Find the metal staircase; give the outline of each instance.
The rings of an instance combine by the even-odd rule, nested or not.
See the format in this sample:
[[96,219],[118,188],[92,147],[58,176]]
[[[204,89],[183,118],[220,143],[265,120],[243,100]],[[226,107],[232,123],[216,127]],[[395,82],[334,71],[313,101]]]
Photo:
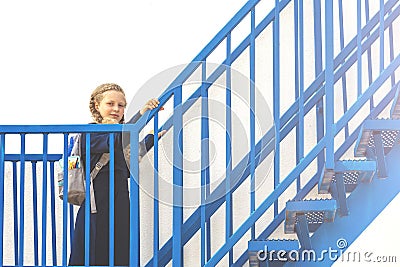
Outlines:
[[[286,205],[285,224],[285,233],[296,233],[298,240],[287,241],[255,240],[249,242],[249,258],[250,266],[282,266],[289,260],[288,266],[331,266],[332,260],[327,257],[322,259],[314,258],[298,259],[283,254],[280,259],[273,255],[264,255],[269,253],[275,253],[280,250],[288,252],[287,253],[306,250],[315,253],[313,249],[311,233],[317,232],[322,223],[335,223],[335,213],[341,217],[348,216],[354,209],[350,211],[348,206],[347,199],[352,192],[356,190],[357,186],[362,183],[371,191],[373,186],[372,179],[384,179],[388,178],[387,156],[394,147],[399,151],[399,141],[398,136],[400,124],[394,112],[399,109],[398,94],[400,89],[398,84],[389,119],[376,119],[364,121],[354,149],[354,157],[368,158],[368,160],[340,160],[335,162],[335,168],[331,170],[325,168],[319,180],[318,187],[318,192],[322,194],[330,193],[333,199],[316,200],[288,201]],[[393,189],[396,195],[400,191],[399,182],[393,181]],[[372,221],[379,213],[367,216],[367,220]],[[398,178],[392,173],[391,179]],[[324,244],[330,244],[326,239]],[[346,248],[342,247],[341,253]],[[369,196],[365,194],[364,198]]]
[[[253,153],[253,158],[258,164],[274,151],[279,151],[279,143],[295,128],[303,130],[304,116],[314,107],[317,112],[317,135],[318,141],[314,148],[304,157],[301,136],[297,136],[297,165],[285,179],[279,179],[279,158],[275,163],[274,189],[256,209],[252,208],[250,216],[232,234],[229,230],[225,243],[212,256],[207,249],[210,245],[209,240],[203,242],[201,253],[206,259],[202,258],[201,265],[214,267],[226,255],[228,259],[224,264],[239,266],[246,263],[248,258],[251,266],[265,264],[281,266],[284,262],[277,261],[276,255],[272,255],[272,261],[264,260],[261,264],[258,258],[266,248],[273,251],[309,250],[331,245],[335,245],[340,235],[332,231],[331,238],[320,238],[319,233],[327,233],[321,229],[327,225],[338,225],[345,217],[354,220],[355,213],[351,208],[349,198],[360,184],[373,186],[373,177],[383,178],[387,177],[387,165],[385,156],[398,141],[395,119],[400,109],[396,104],[398,100],[398,86],[394,74],[399,65],[399,54],[396,59],[393,52],[390,61],[385,68],[380,58],[380,75],[373,81],[372,72],[371,46],[378,38],[382,44],[384,28],[393,36],[390,24],[398,18],[399,4],[388,0],[373,17],[369,19],[368,6],[366,1],[366,25],[358,28],[358,34],[345,47],[343,40],[343,3],[339,0],[341,50],[334,59],[332,48],[326,43],[332,40],[333,34],[332,30],[333,12],[328,7],[333,5],[332,1],[326,1],[325,20],[327,36],[325,36],[326,63],[324,71],[317,56],[321,52],[318,41],[322,41],[322,35],[318,34],[320,30],[321,6],[314,0],[316,43],[315,47],[316,61],[315,67],[317,72],[315,79],[306,90],[301,89],[301,78],[294,104],[282,115],[274,108],[276,135],[271,131],[267,132],[242,161],[233,169],[230,177],[235,185],[227,194],[234,192],[247,177],[252,175],[251,161],[246,163]],[[279,38],[279,15],[290,4],[294,5],[295,23],[302,23],[302,1],[275,1],[275,7],[257,27],[254,22],[255,9],[259,1],[250,1],[216,37],[210,44],[218,43],[226,37],[227,45],[227,58],[223,63],[231,63],[241,52],[231,52],[230,43],[230,27],[237,24],[245,14],[251,16],[251,32],[237,48],[241,50],[246,47],[250,46],[250,77],[254,76],[252,69],[254,57],[252,51],[255,38],[272,22],[274,42]],[[183,223],[182,240],[183,246],[198,230],[205,231],[208,221],[224,202],[228,203],[229,198],[219,199],[203,209],[204,217],[200,216],[202,209],[198,209]],[[351,106],[347,106],[347,99],[346,75],[351,66],[358,63],[357,99]],[[334,123],[333,104],[334,86],[338,81],[342,81],[344,115]],[[180,266],[181,262],[179,257],[174,259],[171,251],[180,249],[171,244],[169,240],[159,251],[158,264],[164,266],[171,258],[173,265]],[[274,210],[274,219],[257,237],[254,233],[254,225],[271,206]],[[320,164],[317,172],[304,186],[300,186],[298,177],[315,158]],[[370,102],[370,113],[364,117],[368,119],[350,132],[349,121],[361,111],[362,106]],[[233,261],[232,249],[249,230],[251,237],[247,250]],[[281,194],[297,180],[297,192],[292,200],[287,201],[284,209],[280,209],[277,202]],[[361,57],[364,53],[368,54],[369,85],[363,88],[361,82]],[[285,233],[296,233],[298,240],[268,238],[280,225],[283,220]],[[340,160],[343,155],[357,140],[355,156],[364,157],[360,160]],[[390,87],[385,96],[379,103],[374,103],[374,96],[384,84],[389,82]],[[329,193],[332,198],[307,200],[307,196],[315,186],[320,194]],[[394,99],[390,120],[375,120],[389,104]],[[340,131],[344,132],[345,140],[335,152],[334,140]],[[210,198],[223,192],[227,186],[223,183],[211,193]],[[217,69],[206,82],[211,82],[222,73],[224,69]],[[279,65],[279,48],[274,47],[273,61]],[[315,266],[329,266],[333,263],[329,259],[318,262]],[[301,48],[301,26],[296,39],[296,47]],[[378,215],[376,209],[364,220],[369,222]],[[296,65],[304,59],[300,51],[296,56]],[[279,93],[274,89],[274,100],[279,104]],[[287,265],[312,266],[293,261]],[[332,125],[332,128],[324,133],[324,125]],[[226,214],[227,222],[232,218],[228,208]],[[146,266],[157,265],[152,259]],[[206,47],[203,54],[215,48]],[[361,20],[361,13],[359,9],[356,18]],[[274,78],[279,76],[279,71],[274,71]],[[298,71],[304,71],[299,63]],[[362,227],[367,227],[368,223],[361,223]],[[348,237],[349,243],[355,239]],[[354,226],[354,233],[359,229]],[[200,59],[205,62],[206,56]],[[279,82],[273,84],[279,87]],[[326,98],[324,104],[322,97]]]

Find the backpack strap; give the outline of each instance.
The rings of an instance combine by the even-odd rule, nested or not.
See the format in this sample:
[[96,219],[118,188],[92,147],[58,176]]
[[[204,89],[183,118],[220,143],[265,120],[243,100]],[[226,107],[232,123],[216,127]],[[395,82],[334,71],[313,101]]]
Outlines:
[[110,154],[108,153],[103,153],[100,159],[96,164],[93,170],[91,171],[90,176],[91,181],[90,186],[90,197],[91,209],[91,213],[97,213],[97,211],[95,199],[93,184],[93,181],[96,177],[98,173],[102,168],[104,166],[107,164],[110,158]]

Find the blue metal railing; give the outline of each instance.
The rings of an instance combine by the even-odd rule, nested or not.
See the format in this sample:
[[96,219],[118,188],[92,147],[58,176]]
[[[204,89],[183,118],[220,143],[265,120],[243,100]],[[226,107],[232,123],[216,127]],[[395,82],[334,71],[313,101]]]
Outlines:
[[[326,68],[324,72],[319,65],[323,65],[317,59],[321,49],[316,49],[315,56],[317,62],[315,70],[321,70],[316,73],[316,79],[304,93],[305,100],[297,97],[295,102],[283,116],[279,116],[279,90],[275,90],[274,104],[275,127],[281,130],[274,136],[270,130],[264,137],[268,137],[264,144],[268,144],[275,136],[275,156],[275,166],[279,167],[279,145],[280,143],[295,126],[301,127],[299,121],[303,121],[306,114],[310,111],[312,107],[316,107],[319,114],[323,114],[323,106],[322,101],[325,94],[328,104],[325,120],[320,120],[321,115],[317,115],[319,139],[318,145],[314,147],[302,163],[298,165],[290,175],[282,182],[279,181],[279,169],[275,167],[275,184],[280,186],[279,190],[274,191],[277,195],[273,197],[275,205],[274,204],[275,215],[277,215],[278,199],[281,194],[291,184],[291,178],[294,174],[299,175],[303,172],[316,156],[322,154],[325,147],[327,158],[326,167],[332,167],[335,160],[333,154],[335,145],[334,138],[344,126],[349,132],[349,123],[351,119],[361,108],[366,101],[373,103],[373,96],[386,80],[388,76],[392,75],[399,65],[396,59],[392,57],[391,63],[381,74],[363,95],[360,91],[360,97],[359,101],[353,104],[347,113],[347,91],[345,85],[343,85],[343,103],[344,115],[339,119],[337,123],[334,122],[334,87],[339,78],[346,82],[346,73],[359,57],[361,49],[361,55],[372,46],[377,37],[377,31],[372,31],[375,25],[386,25],[379,27],[380,37],[382,31],[387,27],[391,28],[392,23],[399,15],[395,12],[390,12],[390,15],[384,20],[378,21],[375,15],[361,30],[359,27],[359,35],[354,38],[347,46],[343,48],[335,58],[333,54],[333,47],[329,44],[333,44],[333,8],[325,8],[326,13],[325,17],[330,20],[326,24],[326,32],[331,33],[326,38]],[[261,211],[255,215],[254,212],[251,216],[255,217],[254,221],[248,223],[242,224],[244,230],[238,234],[236,239],[228,238],[226,243],[221,250],[217,252],[208,264],[211,266],[217,262],[238,241],[240,237],[244,235],[246,230],[252,228],[255,222],[267,209],[267,203],[265,208],[260,209]],[[257,35],[271,22],[273,18],[271,14],[279,14],[275,8],[260,24],[256,29]],[[251,49],[252,38],[250,34],[236,50],[235,60],[248,45]],[[396,1],[387,1],[383,9],[385,15],[391,8],[396,6]],[[210,77],[208,81],[211,84],[224,70],[221,68],[215,71]],[[169,252],[163,253],[164,249],[168,251],[173,250],[175,246],[171,246],[167,241],[166,246],[161,249],[161,255],[165,255],[168,259]],[[195,225],[195,218],[199,215],[195,212],[192,217],[186,221],[188,227]],[[276,70],[279,69],[279,57],[276,49],[274,54]],[[321,39],[321,32],[319,24],[315,31],[317,35],[315,39]],[[227,47],[227,51],[231,50],[229,41],[230,39],[230,33],[226,33]],[[279,78],[278,71],[274,72],[277,77],[274,81],[276,81],[274,88],[279,88]],[[217,202],[214,207],[210,205],[211,215],[217,209],[221,202]],[[327,125],[333,131],[328,131],[325,137],[323,133],[324,125]],[[382,111],[384,106],[379,105],[380,109],[377,111],[372,105],[370,109],[378,114]],[[188,74],[184,72],[177,80],[184,81]],[[229,52],[225,62],[232,63],[232,58]],[[198,98],[200,94],[197,90],[192,96],[192,98]],[[230,22],[236,26],[238,15]],[[253,8],[245,6],[247,14],[251,12]],[[304,127],[298,130],[299,135],[304,134]],[[360,42],[360,33],[365,41],[361,46]],[[299,58],[304,58],[304,49],[299,54]],[[230,218],[229,213],[231,207],[227,207],[227,218]],[[371,74],[372,64],[368,64],[368,69]],[[348,148],[351,143],[347,141],[345,146],[340,146]],[[281,2],[280,7],[281,8],[289,2]],[[279,29],[274,32],[277,41]],[[209,46],[204,51],[212,50],[216,49]],[[230,197],[228,194],[226,198],[228,204],[230,201]],[[300,184],[298,185],[298,192],[302,192]],[[328,6],[332,7],[332,1],[328,1]],[[317,177],[322,166],[320,166],[315,177]],[[206,213],[203,208],[202,213],[204,219]],[[161,261],[161,265],[165,265],[168,261]],[[320,13],[316,12],[316,17],[321,17]],[[238,164],[238,169],[247,165],[242,165]],[[341,36],[342,41],[344,33],[342,29]],[[393,44],[393,39],[389,39],[389,43]],[[304,69],[302,75],[300,79],[304,79]],[[240,16],[244,17],[246,15],[239,12]],[[269,153],[272,152],[271,146],[265,145],[270,148]],[[301,59],[299,65],[305,64]],[[284,120],[283,126],[280,126],[282,119]],[[204,252],[203,250],[205,245],[202,245],[202,256]],[[316,7],[317,12],[322,8]],[[351,134],[353,135],[358,130],[358,128]],[[357,73],[362,73],[360,68]],[[302,151],[301,146],[297,151]],[[226,228],[229,229],[229,221]],[[298,105],[303,102],[305,105]],[[218,192],[219,187],[214,191]],[[216,36],[221,38],[221,34]],[[328,96],[324,93],[328,91]],[[250,161],[250,165],[255,161]],[[194,229],[190,234],[194,234]],[[187,243],[186,238],[183,243]],[[201,58],[205,61],[206,57]],[[199,227],[203,228],[202,223]],[[226,177],[231,179],[230,175]],[[243,181],[240,179],[239,184]],[[201,220],[203,223],[206,219]],[[316,46],[320,46],[319,42]],[[250,76],[254,75],[250,72]],[[249,175],[252,175],[252,170]],[[315,182],[315,179],[310,180]]]
[[[27,235],[24,230],[27,227],[25,221],[25,205],[26,201],[24,193],[20,193],[20,199],[19,206],[17,201],[18,191],[18,183],[20,187],[20,192],[25,192],[26,189],[25,184],[30,177],[25,177],[25,162],[31,162],[32,181],[32,207],[37,207],[32,210],[33,225],[27,226],[33,228],[33,264],[39,265],[39,235],[38,190],[38,186],[37,163],[43,161],[43,155],[27,154],[23,156],[20,154],[8,154],[2,153],[2,162],[10,162],[12,166],[12,195],[13,225],[7,225],[7,230],[13,232],[14,260],[16,265],[24,260],[24,249],[25,241],[24,236]],[[55,195],[54,165],[61,157],[61,155],[51,154],[47,154],[46,158],[51,172],[47,172],[47,168],[43,168],[44,173],[49,173],[50,191],[50,209],[51,233],[52,237],[50,242],[51,246],[52,264],[56,266],[57,260],[56,232],[55,201]],[[46,193],[42,195],[42,198],[47,200],[47,179],[42,180],[43,189]],[[42,245],[42,251],[46,251],[46,234],[44,234],[41,241]],[[47,233],[46,223],[42,223],[41,233]],[[42,218],[41,222],[47,220],[47,212],[42,212]],[[20,180],[17,173],[18,168],[17,163],[20,162]],[[42,253],[41,262],[46,257],[46,253]],[[5,179],[1,179],[3,183],[2,187],[4,193],[4,185]],[[47,206],[47,201],[42,201],[43,206]],[[21,135],[21,140],[23,144],[25,137]],[[2,173],[4,173],[4,164],[2,164]],[[5,135],[2,135],[2,139],[5,140]],[[3,151],[6,147],[2,145]],[[3,198],[2,203],[5,203]],[[47,211],[47,208],[42,208]],[[4,211],[1,213],[4,215]],[[4,241],[3,239],[2,246]]]
[[[131,221],[130,246],[136,248],[130,251],[131,266],[164,266],[172,261],[173,266],[184,266],[184,247],[199,233],[200,253],[198,266],[214,266],[226,256],[226,265],[243,265],[247,259],[246,249],[233,253],[243,238],[268,238],[273,234],[284,219],[286,199],[304,199],[316,185],[322,168],[333,168],[334,162],[343,156],[356,140],[363,119],[381,116],[393,97],[398,78],[394,76],[400,65],[400,53],[394,45],[394,23],[399,21],[400,5],[396,0],[380,1],[380,10],[370,18],[368,0],[364,2],[365,25],[362,24],[362,0],[357,0],[357,7],[352,16],[357,18],[355,37],[346,43],[344,8],[347,1],[337,0],[339,8],[335,11],[333,0],[325,0],[324,10],[319,1],[313,1],[313,20],[305,16],[303,0],[275,0],[275,5],[260,22],[256,24],[256,14],[260,1],[249,1],[177,77],[160,97],[160,107],[173,100],[174,114],[160,128],[158,109],[147,113],[136,123],[126,128],[116,125],[15,126],[0,126],[1,145],[0,162],[0,175],[4,178],[5,161],[20,162],[20,207],[16,206],[18,194],[14,193],[14,265],[24,265],[24,227],[25,213],[24,200],[25,161],[43,162],[43,178],[55,172],[47,146],[43,145],[43,155],[33,160],[25,155],[25,134],[43,134],[43,144],[48,144],[48,135],[64,134],[64,155],[67,154],[68,133],[111,132],[110,136],[121,131],[129,131],[131,135],[130,217]],[[154,181],[152,258],[148,261],[142,257],[140,236],[141,206],[139,199],[139,167],[137,159],[139,132],[152,121],[155,136],[154,147]],[[200,204],[185,221],[183,216],[185,175],[183,167],[183,116],[193,105],[197,99],[201,99],[201,170],[199,178],[201,184]],[[232,66],[245,54],[248,50],[248,88],[242,88],[249,94],[249,140],[249,150],[235,166],[232,162],[232,156],[236,143],[232,142]],[[211,191],[210,179],[209,139],[210,135],[209,90],[223,74],[225,77],[225,161],[226,173],[223,181]],[[264,86],[273,96],[272,114],[275,124],[255,140],[255,112],[257,100],[255,90],[259,75],[257,42],[265,29],[271,29],[272,73],[272,86]],[[169,239],[162,245],[160,241],[161,227],[159,214],[161,194],[170,194],[159,190],[159,154],[157,133],[162,129],[170,130],[173,126],[173,198],[172,233]],[[249,215],[240,224],[234,221],[234,211],[237,204],[233,200],[233,193],[244,185],[249,182]],[[271,188],[255,191],[256,170],[270,155],[274,155]],[[212,217],[225,203],[225,227],[224,242],[213,252]],[[293,67],[294,98],[286,110],[282,108],[286,92],[282,80],[285,66]],[[68,205],[64,199],[62,210],[63,228],[61,264],[67,265],[68,237],[68,224],[73,218],[68,212]],[[5,136],[10,134],[21,134],[21,153],[17,156],[5,155]],[[282,165],[287,163],[285,145],[290,135],[295,135],[295,166],[284,175]],[[247,18],[251,19],[248,34],[236,48],[232,47],[232,35],[235,28]],[[182,99],[184,85],[197,70],[201,71],[201,84],[186,101]],[[39,262],[39,247],[35,244],[33,264],[47,264],[46,222],[41,229],[42,256]],[[220,46],[225,46],[225,60],[207,76],[207,61]],[[288,62],[283,59],[281,43],[288,34],[294,38],[294,58]],[[307,45],[313,47],[314,77],[307,87],[306,74],[312,71],[306,66],[307,56],[305,52]],[[282,12],[293,12],[294,32],[285,32],[280,29],[287,22]],[[54,255],[61,252],[56,240],[52,239],[53,265],[61,263]],[[272,213],[270,225],[256,226],[262,217],[268,212]],[[304,36],[307,25],[312,25],[314,40],[308,41]],[[43,184],[43,197],[47,199],[47,187],[55,184],[51,179]],[[89,241],[87,237],[85,265],[89,264]],[[34,226],[34,243],[39,244],[39,230]],[[355,86],[351,86],[351,70],[356,68]],[[315,135],[307,132],[307,126],[315,123]],[[374,57],[372,46],[379,44],[379,56]],[[314,144],[306,146],[305,141],[309,140],[311,135],[315,140]],[[49,209],[48,202],[42,201],[42,210]],[[340,48],[333,47],[334,39],[339,39]],[[379,72],[373,76],[374,65],[379,65]],[[86,234],[89,234],[89,216],[86,220]],[[0,211],[4,222],[4,204]],[[0,187],[4,188],[5,179],[1,179]],[[47,221],[47,215],[43,212],[42,221]],[[110,228],[110,245],[114,233]],[[113,202],[110,197],[110,209],[114,209]],[[56,209],[55,205],[50,204],[50,211]],[[368,113],[363,107],[369,103]],[[338,17],[338,28],[336,23],[334,17]],[[368,85],[364,82],[367,73]],[[14,189],[19,184],[14,180]],[[325,25],[324,36],[321,25]],[[36,223],[40,218],[34,215]],[[111,250],[110,257],[111,264],[113,255]],[[389,37],[385,38],[386,30]]]
[[[89,205],[90,153],[90,133],[109,132],[110,138],[114,141],[114,132],[131,131],[132,140],[138,140],[139,136],[135,136],[130,125],[76,125],[20,126],[2,125],[0,132],[1,141],[0,168],[2,187],[4,193],[4,182],[9,179],[5,175],[6,162],[11,163],[12,170],[13,220],[13,225],[3,225],[2,230],[13,232],[14,252],[8,251],[9,255],[14,254],[14,262],[4,262],[4,255],[1,258],[3,266],[24,266],[28,265],[43,266],[66,266],[68,262],[68,253],[72,239],[74,224],[74,214],[73,207],[67,203],[67,197],[62,200],[62,213],[56,206],[56,190],[57,184],[55,180],[55,163],[63,159],[63,166],[67,166],[68,144],[68,135],[74,133],[81,133],[86,135],[86,186],[87,186],[85,226],[85,265],[89,266],[89,253],[90,241],[89,236],[90,214]],[[27,143],[26,138],[30,135],[43,135],[43,154],[25,154]],[[7,136],[16,134],[20,135],[20,154],[5,154],[7,147],[5,141]],[[62,137],[64,148],[63,154],[48,154],[49,136],[55,136]],[[111,196],[110,201],[110,266],[113,266],[114,252],[114,229],[113,225],[114,219],[114,200]],[[114,144],[110,141],[110,192],[114,192]],[[131,244],[139,243],[138,238],[139,229],[134,227],[139,218],[131,218]],[[32,204],[33,220],[32,225],[27,224],[29,219],[26,196],[32,194]],[[26,185],[28,180],[26,165],[29,161],[31,165],[32,184],[30,189]],[[132,162],[138,147],[132,142],[132,157],[131,166],[137,167],[138,162]],[[64,168],[64,192],[68,191],[68,180],[67,169]],[[42,175],[38,180],[37,163],[41,163]],[[131,190],[138,186],[134,181],[138,178],[131,177]],[[58,233],[57,228],[62,225],[62,238],[57,240]],[[33,235],[33,246],[29,250],[30,244],[26,243]],[[4,198],[2,204],[2,223],[4,220]],[[48,238],[49,229],[51,229],[51,242]],[[42,185],[42,189],[37,188],[39,180]],[[19,161],[19,178],[17,174],[17,165]],[[139,204],[131,203],[131,207],[135,208]],[[46,224],[50,215],[51,225]],[[139,261],[138,254],[133,260]],[[4,249],[4,241],[3,237],[1,244]],[[51,243],[51,249],[46,248]],[[39,200],[42,201],[40,210]],[[28,256],[32,252],[32,259]],[[19,194],[19,202],[16,200]]]

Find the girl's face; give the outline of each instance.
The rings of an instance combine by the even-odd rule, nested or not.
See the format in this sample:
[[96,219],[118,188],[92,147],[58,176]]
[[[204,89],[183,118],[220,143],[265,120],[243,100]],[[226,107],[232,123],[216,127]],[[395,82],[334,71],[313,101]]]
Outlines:
[[126,105],[126,100],[124,95],[122,92],[111,90],[112,91],[107,91],[103,93],[103,98],[100,102],[95,105],[96,109],[100,114],[102,116],[103,120],[112,121],[116,121],[116,123],[118,123],[122,120],[124,113]]

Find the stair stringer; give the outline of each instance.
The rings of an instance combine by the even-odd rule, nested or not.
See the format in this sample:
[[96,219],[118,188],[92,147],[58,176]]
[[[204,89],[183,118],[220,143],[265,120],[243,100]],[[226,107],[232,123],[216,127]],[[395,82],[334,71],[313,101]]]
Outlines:
[[[374,178],[371,183],[360,183],[347,199],[349,214],[348,216],[336,216],[334,223],[323,223],[311,237],[312,247],[317,259],[324,250],[338,250],[338,253],[331,254],[340,256],[360,235],[397,195],[400,191],[400,169],[398,162],[400,155],[400,146],[396,145],[386,156],[388,172],[388,177],[385,179],[380,179]],[[326,253],[323,261],[303,262],[288,262],[283,266],[319,266],[330,266],[339,258],[331,257]],[[344,249],[340,250],[337,245],[338,238],[347,240],[347,245]]]

